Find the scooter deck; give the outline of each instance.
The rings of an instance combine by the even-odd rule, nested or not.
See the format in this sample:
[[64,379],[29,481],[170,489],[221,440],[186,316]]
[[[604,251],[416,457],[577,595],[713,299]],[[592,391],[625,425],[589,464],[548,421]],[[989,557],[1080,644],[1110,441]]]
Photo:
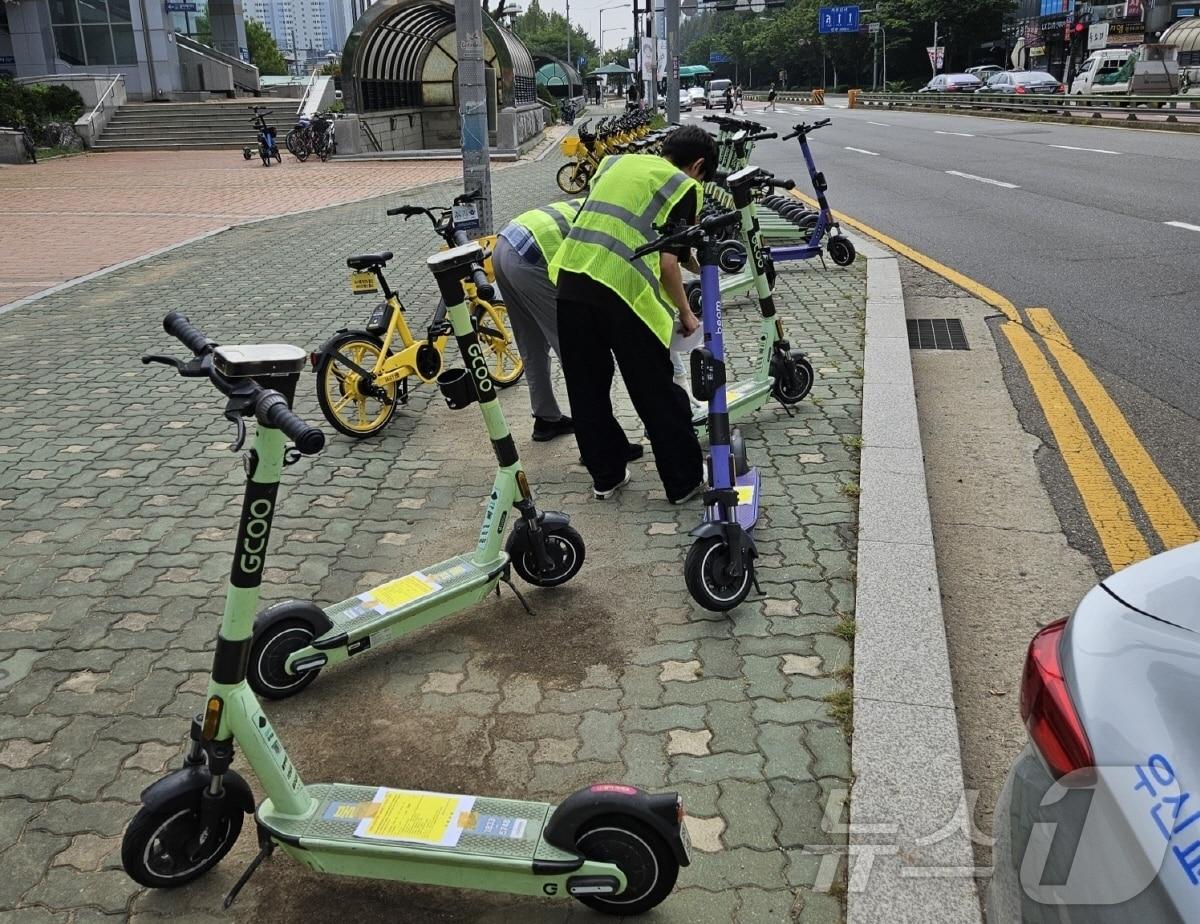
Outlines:
[[[775,380],[768,376],[764,381],[753,379],[726,386],[726,403],[731,420],[739,419],[763,406],[769,397]],[[695,428],[704,427],[707,421],[707,408],[703,406],[694,412],[692,423]]]
[[[306,818],[274,814],[266,801],[258,811],[259,820],[281,838],[329,845],[342,844],[352,849],[385,852],[398,849],[523,860],[571,861],[575,856],[544,842],[540,835],[553,807],[547,803],[424,792],[338,783],[309,785],[307,789],[317,806]],[[414,836],[418,833],[428,835],[424,840]],[[446,843],[429,843],[437,837]]]
[[[326,613],[334,625],[322,638],[342,636],[359,637],[381,623],[393,626],[404,621],[406,616],[428,613],[434,618],[445,613],[440,604],[466,605],[459,598],[467,594],[478,600],[490,589],[508,561],[508,555],[502,552],[499,558],[485,566],[478,565],[468,556],[460,555],[392,580],[327,608]],[[402,631],[410,630],[415,625],[405,625]]]
[[737,520],[740,526],[747,531],[751,530],[757,522],[759,507],[760,483],[759,470],[755,467],[736,478],[736,488],[738,495],[738,505],[736,509]]

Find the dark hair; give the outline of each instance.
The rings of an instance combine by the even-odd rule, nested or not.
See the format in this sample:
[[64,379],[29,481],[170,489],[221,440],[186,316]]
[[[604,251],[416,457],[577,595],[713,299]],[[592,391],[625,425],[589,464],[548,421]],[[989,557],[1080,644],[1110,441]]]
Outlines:
[[718,151],[715,138],[697,125],[687,125],[674,130],[663,143],[662,152],[664,157],[680,168],[687,167],[697,160],[703,158],[705,162],[704,177],[705,181],[711,181],[715,176],[718,164]]

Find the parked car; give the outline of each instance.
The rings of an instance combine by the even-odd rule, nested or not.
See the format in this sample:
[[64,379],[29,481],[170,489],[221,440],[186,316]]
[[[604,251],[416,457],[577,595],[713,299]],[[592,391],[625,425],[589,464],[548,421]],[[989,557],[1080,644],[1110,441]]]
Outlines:
[[1100,81],[1116,73],[1134,52],[1132,49],[1114,49],[1095,50],[1083,61],[1070,89],[1071,95],[1080,95],[1096,93],[1124,93],[1128,91],[1128,82],[1104,84]]
[[1013,72],[1003,72],[992,76],[986,85],[974,91],[978,93],[997,94],[1064,94],[1067,88],[1048,72],[1040,71],[1015,71]]
[[984,65],[968,68],[966,69],[965,73],[975,76],[983,82],[987,83],[989,79],[995,75],[1003,72],[1005,69],[997,65]]
[[724,94],[726,89],[732,87],[732,81],[727,79],[715,79],[710,81],[707,89],[706,102],[706,108],[724,108]]
[[1200,883],[1200,736],[1196,731],[1195,706],[1200,689],[1200,542],[1170,550],[1118,572],[1090,590],[1069,619],[1054,621],[1036,633],[1029,647],[1020,687],[1020,708],[1030,739],[1010,770],[994,812],[994,871],[987,898],[989,924],[1127,924],[1138,921],[1172,924],[1198,920],[1197,887]]
[[984,84],[978,77],[964,73],[955,74],[941,74],[936,76],[925,86],[920,89],[918,93],[971,93]]
[[[680,111],[692,111],[692,99],[686,90],[679,90],[679,107]],[[659,108],[665,111],[667,107],[667,99],[665,93],[660,94],[658,104]]]
[[698,105],[707,105],[707,92],[704,86],[695,86],[688,89],[687,92],[692,102],[693,106]]

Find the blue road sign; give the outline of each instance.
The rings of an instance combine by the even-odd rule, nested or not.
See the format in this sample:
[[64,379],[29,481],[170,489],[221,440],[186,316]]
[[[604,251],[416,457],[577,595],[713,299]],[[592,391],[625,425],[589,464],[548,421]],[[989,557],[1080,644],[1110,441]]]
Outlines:
[[194,2],[181,2],[181,0],[166,0],[166,12],[196,13],[198,10],[198,5]]
[[819,12],[819,32],[823,34],[836,33],[853,33],[859,31],[860,10],[859,6],[835,6],[831,7],[820,7]]
[[709,59],[709,64],[724,64],[731,63],[731,57],[727,54],[715,52],[710,52]]

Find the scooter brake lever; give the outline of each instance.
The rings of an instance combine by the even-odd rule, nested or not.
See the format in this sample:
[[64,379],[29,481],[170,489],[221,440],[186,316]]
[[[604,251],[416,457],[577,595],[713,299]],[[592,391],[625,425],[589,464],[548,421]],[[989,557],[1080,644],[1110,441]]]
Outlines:
[[235,423],[236,429],[236,437],[230,448],[232,452],[237,452],[241,450],[244,444],[246,436],[246,429],[244,421],[239,411],[235,408],[228,408],[224,414],[225,418]]
[[169,366],[179,371],[183,365],[183,362],[173,357],[162,355],[150,354],[141,356],[141,360],[143,364],[150,364],[154,363]]

